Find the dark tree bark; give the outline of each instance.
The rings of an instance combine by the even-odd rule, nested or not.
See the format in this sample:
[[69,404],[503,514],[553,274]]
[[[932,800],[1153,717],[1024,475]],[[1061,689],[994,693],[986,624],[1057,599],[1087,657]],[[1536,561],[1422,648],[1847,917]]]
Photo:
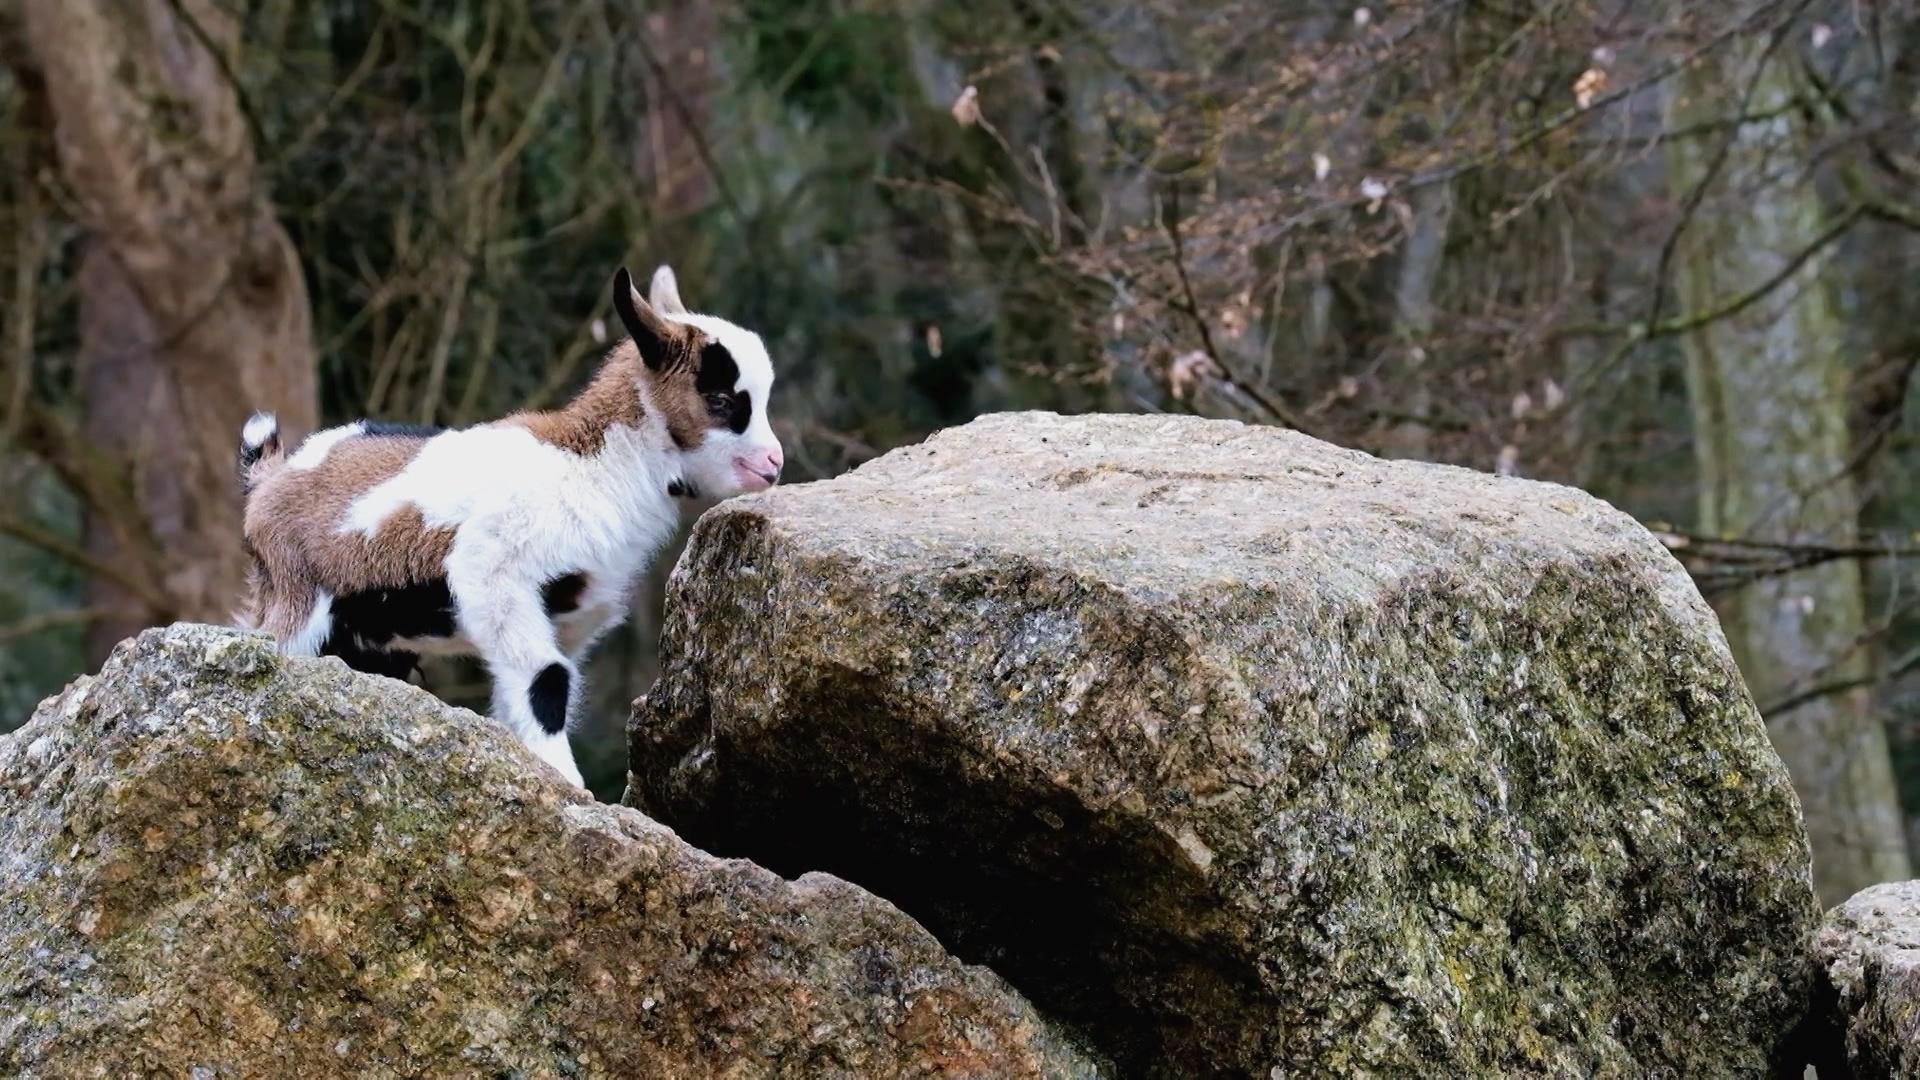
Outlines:
[[717,5],[701,0],[673,0],[644,17],[647,110],[643,167],[652,180],[654,206],[664,220],[671,222],[698,212],[712,202],[714,182],[704,142],[714,87],[714,63],[719,41]]
[[81,269],[82,437],[89,452],[121,468],[132,506],[90,506],[87,548],[108,564],[151,567],[164,609],[108,580],[93,583],[95,606],[127,609],[128,616],[99,623],[91,641],[97,653],[143,623],[180,618],[224,620],[237,599],[245,566],[233,462],[238,427],[253,408],[273,409],[294,437],[314,426],[316,398],[309,306],[300,264],[261,187],[247,111],[230,71],[240,28],[226,6],[204,0],[24,0],[27,45],[48,89],[59,168],[91,234]]

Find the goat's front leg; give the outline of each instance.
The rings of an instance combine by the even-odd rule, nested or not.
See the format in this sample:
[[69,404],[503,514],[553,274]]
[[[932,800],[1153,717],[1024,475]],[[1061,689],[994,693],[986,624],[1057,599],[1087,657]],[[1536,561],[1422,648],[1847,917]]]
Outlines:
[[604,636],[627,620],[628,612],[624,602],[610,603],[581,613],[580,617],[562,622],[558,631],[561,648],[579,668],[584,668],[588,655]]
[[449,578],[462,629],[490,670],[494,713],[539,757],[576,785],[585,787],[567,739],[566,725],[580,681],[576,666],[560,651],[551,622],[546,615],[537,583],[450,573]]

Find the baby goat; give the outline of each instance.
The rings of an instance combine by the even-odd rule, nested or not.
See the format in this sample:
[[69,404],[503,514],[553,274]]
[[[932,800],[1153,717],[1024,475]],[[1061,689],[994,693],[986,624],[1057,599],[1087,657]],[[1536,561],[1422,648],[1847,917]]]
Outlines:
[[580,692],[580,666],[593,643],[627,616],[630,589],[680,522],[675,500],[766,489],[778,480],[784,457],[765,412],[774,372],[761,337],[722,319],[687,312],[670,268],[662,266],[651,281],[651,302],[639,295],[624,267],[614,276],[613,303],[630,337],[612,349],[589,385],[565,409],[522,413],[465,429],[447,430],[361,421],[315,433],[286,455],[272,414],[256,414],[243,428],[239,461],[246,495],[245,539],[254,564],[245,622],[269,631],[288,655],[336,655],[358,670],[405,677],[425,653],[479,655],[491,671],[493,713],[569,780],[582,783],[564,732]]

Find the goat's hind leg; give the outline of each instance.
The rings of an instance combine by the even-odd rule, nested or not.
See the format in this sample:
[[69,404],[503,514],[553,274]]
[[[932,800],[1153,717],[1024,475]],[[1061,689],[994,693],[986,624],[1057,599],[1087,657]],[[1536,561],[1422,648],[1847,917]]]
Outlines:
[[316,588],[291,595],[277,590],[267,591],[260,607],[257,627],[273,635],[280,653],[289,656],[318,656],[327,644],[332,632],[331,596],[324,590]]
[[497,580],[463,581],[449,575],[461,627],[489,669],[492,682],[493,712],[537,755],[577,786],[585,786],[567,741],[566,729],[571,701],[579,684],[578,671],[560,650],[536,585]]

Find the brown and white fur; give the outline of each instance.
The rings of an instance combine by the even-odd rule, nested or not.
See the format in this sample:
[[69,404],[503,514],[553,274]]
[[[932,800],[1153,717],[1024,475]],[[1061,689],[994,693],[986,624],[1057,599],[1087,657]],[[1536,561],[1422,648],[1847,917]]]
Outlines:
[[243,428],[240,461],[246,496],[245,539],[254,561],[250,601],[241,621],[269,631],[288,655],[338,655],[356,669],[404,677],[422,654],[477,654],[490,668],[494,714],[570,781],[582,782],[566,738],[566,725],[580,697],[580,667],[594,642],[628,616],[630,589],[680,523],[680,498],[723,497],[775,484],[784,459],[765,412],[774,372],[760,337],[722,319],[687,312],[670,269],[661,266],[643,299],[623,267],[614,280],[614,304],[631,338],[614,347],[589,385],[563,410],[517,414],[462,430],[439,430],[362,421],[314,433],[290,454],[282,452],[275,418],[258,413]]

